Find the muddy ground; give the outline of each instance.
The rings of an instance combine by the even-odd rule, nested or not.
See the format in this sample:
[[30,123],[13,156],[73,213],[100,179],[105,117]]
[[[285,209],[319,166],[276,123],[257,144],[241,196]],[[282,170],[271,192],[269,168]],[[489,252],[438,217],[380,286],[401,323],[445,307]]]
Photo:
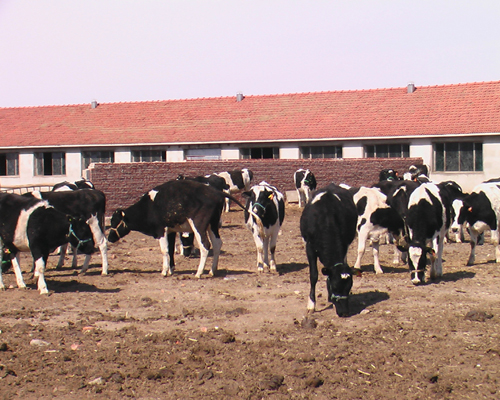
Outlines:
[[[449,244],[444,251],[444,277],[441,281],[419,286],[412,285],[406,265],[392,265],[392,246],[381,246],[381,258],[385,273],[375,276],[370,251],[364,256],[362,277],[355,277],[351,300],[351,317],[340,319],[327,302],[324,278],[318,283],[318,311],[306,318],[309,279],[305,253],[298,227],[301,210],[290,204],[277,248],[278,274],[256,273],[256,256],[252,236],[243,224],[243,212],[235,211],[223,215],[224,226],[220,233],[224,242],[217,277],[194,278],[199,259],[178,257],[175,275],[166,279],[160,275],[161,258],[157,241],[138,233],[132,233],[109,248],[111,275],[100,276],[100,255],[94,255],[88,275],[76,275],[68,258],[63,271],[55,271],[56,256],[51,256],[47,273],[50,296],[42,296],[33,288],[25,291],[15,288],[14,274],[10,271],[3,276],[8,290],[0,292],[0,399],[80,399],[91,398],[114,399],[262,399],[500,399],[500,266],[494,262],[492,245],[479,246],[475,267],[465,267],[469,244]],[[25,279],[29,281],[29,258],[24,258]],[[352,247],[348,257],[350,265],[354,265],[355,253]]]

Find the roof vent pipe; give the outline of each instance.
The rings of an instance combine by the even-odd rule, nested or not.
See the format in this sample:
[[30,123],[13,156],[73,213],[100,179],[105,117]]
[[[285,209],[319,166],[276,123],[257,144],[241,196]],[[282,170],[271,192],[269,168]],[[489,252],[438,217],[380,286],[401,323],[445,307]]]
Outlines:
[[416,89],[415,85],[412,82],[407,85],[407,93],[413,93]]
[[237,102],[241,102],[244,98],[243,94],[240,92],[238,92],[236,96],[236,98]]
[[97,108],[98,104],[96,100],[92,100],[91,104],[91,108],[93,109]]

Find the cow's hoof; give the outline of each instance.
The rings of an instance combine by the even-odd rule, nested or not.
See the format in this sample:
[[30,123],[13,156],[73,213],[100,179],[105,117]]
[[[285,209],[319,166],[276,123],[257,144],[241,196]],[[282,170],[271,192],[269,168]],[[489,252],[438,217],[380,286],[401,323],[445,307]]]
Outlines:
[[0,291],[5,291],[5,289],[6,291],[5,286],[0,286]]
[[195,278],[200,279],[201,279],[201,274],[197,274],[196,273]]

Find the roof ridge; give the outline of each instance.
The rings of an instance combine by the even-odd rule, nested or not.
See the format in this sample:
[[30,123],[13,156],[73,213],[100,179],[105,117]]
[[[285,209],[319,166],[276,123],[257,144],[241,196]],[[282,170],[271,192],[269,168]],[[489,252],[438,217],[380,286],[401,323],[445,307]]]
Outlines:
[[[245,98],[264,98],[290,96],[322,94],[347,93],[376,92],[380,92],[396,90],[403,90],[407,87],[405,85],[400,87],[381,88],[359,89],[325,90],[321,91],[298,92],[288,93],[260,94],[254,94],[246,95],[243,93]],[[205,100],[221,100],[235,98],[235,96],[231,96],[221,96],[205,97],[155,100],[125,101],[108,102],[98,103],[100,105],[140,104],[157,103],[186,102]],[[437,85],[415,85],[418,89],[435,88],[445,88],[461,86],[487,85],[490,84],[499,84],[500,80],[495,81],[481,81],[461,83]],[[69,107],[78,107],[90,105],[91,101],[87,103],[83,103],[52,105],[26,106],[10,107],[0,107],[0,109],[6,110],[11,109],[33,109],[46,108]]]

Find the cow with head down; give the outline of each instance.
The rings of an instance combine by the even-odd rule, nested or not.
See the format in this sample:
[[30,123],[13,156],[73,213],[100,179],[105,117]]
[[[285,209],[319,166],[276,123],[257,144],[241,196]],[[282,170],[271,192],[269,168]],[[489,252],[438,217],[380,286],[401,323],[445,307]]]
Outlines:
[[257,185],[253,186],[249,191],[244,193],[247,199],[244,215],[246,224],[252,233],[257,250],[257,266],[258,272],[263,272],[265,268],[269,268],[271,272],[276,272],[275,252],[278,235],[285,217],[285,213],[284,196],[273,186],[264,181]]
[[473,265],[475,262],[475,248],[478,243],[478,238],[487,230],[491,230],[491,242],[495,248],[495,259],[498,264],[500,260],[499,234],[500,218],[500,179],[494,179],[482,183],[473,188],[470,194],[464,196],[461,200],[455,202],[456,213],[451,228],[453,232],[458,232],[461,226],[467,224],[470,235],[470,241],[471,249],[467,265]]
[[328,300],[334,304],[338,316],[345,317],[349,315],[349,296],[353,283],[353,272],[346,262],[347,249],[354,239],[356,232],[357,213],[352,194],[347,189],[331,184],[326,187],[315,192],[312,199],[305,207],[300,220],[300,228],[301,234],[306,244],[306,251],[310,273],[310,293],[307,308],[310,312],[315,311],[316,297],[315,290],[318,279],[318,257],[323,266],[321,271],[326,277]]

